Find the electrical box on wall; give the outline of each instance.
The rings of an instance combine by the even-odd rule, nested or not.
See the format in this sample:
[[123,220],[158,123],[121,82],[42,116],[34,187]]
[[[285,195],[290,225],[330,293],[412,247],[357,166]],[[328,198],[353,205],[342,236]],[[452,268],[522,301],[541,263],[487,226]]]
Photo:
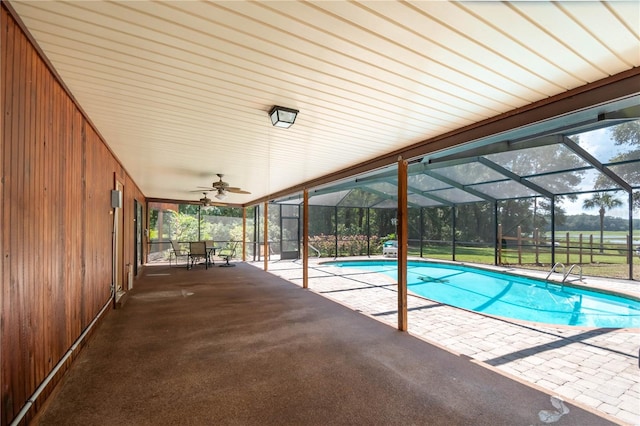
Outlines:
[[111,193],[111,204],[113,208],[122,208],[122,191],[116,190],[112,190]]

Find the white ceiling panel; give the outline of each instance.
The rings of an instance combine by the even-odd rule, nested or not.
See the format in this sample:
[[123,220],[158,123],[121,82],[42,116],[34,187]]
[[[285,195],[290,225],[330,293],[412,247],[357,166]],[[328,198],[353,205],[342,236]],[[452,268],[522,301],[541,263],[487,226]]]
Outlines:
[[[263,2],[228,1],[9,1],[74,97],[147,197],[196,201],[202,194],[190,192],[213,182],[221,172],[229,184],[251,191],[251,195],[231,194],[227,202],[245,203],[504,113],[624,71],[640,65],[640,6],[638,2],[510,2],[281,1]],[[274,104],[301,110],[295,124],[288,130],[272,128],[267,113]]]

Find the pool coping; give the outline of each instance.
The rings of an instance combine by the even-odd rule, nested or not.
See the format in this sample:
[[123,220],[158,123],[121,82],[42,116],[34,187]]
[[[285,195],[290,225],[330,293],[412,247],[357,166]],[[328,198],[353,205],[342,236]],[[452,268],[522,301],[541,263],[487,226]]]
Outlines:
[[[460,266],[500,273],[517,277],[523,277],[543,282],[547,282],[564,287],[567,287],[631,299],[632,301],[640,302],[640,290],[636,292],[623,289],[612,289],[587,283],[584,279],[594,280],[603,280],[606,278],[587,276],[583,276],[581,281],[559,281],[552,276],[543,278],[539,271],[526,270],[510,267],[487,265],[468,262],[459,262],[436,259],[420,258],[408,258],[409,262],[451,265]],[[318,265],[329,265],[333,263],[370,262],[396,263],[398,262],[387,258],[380,259],[372,258],[365,259],[329,260],[319,262]],[[616,280],[610,279],[618,282],[618,284],[626,282],[637,282],[632,280]],[[482,314],[484,313],[471,310],[472,311]],[[417,296],[427,298],[414,293]],[[466,308],[459,307],[461,310]],[[600,327],[590,327],[593,328],[602,328]],[[490,316],[496,315],[486,314]],[[514,318],[509,319],[519,320]]]

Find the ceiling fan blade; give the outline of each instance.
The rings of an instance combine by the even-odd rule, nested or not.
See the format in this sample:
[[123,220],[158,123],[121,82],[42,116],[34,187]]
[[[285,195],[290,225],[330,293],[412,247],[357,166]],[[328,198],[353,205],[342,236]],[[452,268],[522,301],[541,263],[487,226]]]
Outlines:
[[250,194],[250,192],[239,188],[229,187],[230,188],[225,188],[225,191],[232,192],[230,193],[245,194]]
[[[200,190],[189,191],[192,192],[217,192],[219,196],[216,196],[216,198],[223,198],[226,192],[240,194],[251,194],[250,192],[237,187],[228,186],[230,184],[222,180],[223,174],[217,174],[219,181],[214,181],[210,187],[196,187],[199,188],[203,188]],[[221,204],[224,206],[225,204]]]

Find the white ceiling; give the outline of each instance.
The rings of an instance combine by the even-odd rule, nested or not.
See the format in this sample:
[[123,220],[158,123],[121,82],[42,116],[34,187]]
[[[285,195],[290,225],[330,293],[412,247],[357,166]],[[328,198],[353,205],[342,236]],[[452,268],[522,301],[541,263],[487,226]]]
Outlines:
[[[265,1],[258,2],[134,1],[11,1],[10,3],[106,142],[147,197],[196,201],[202,194],[189,192],[217,180],[216,173],[223,173],[230,184],[251,191],[251,195],[231,194],[226,202],[245,203],[402,148],[636,67],[640,65],[640,2],[519,2]],[[301,110],[294,126],[287,130],[271,127],[267,112],[275,104]]]

